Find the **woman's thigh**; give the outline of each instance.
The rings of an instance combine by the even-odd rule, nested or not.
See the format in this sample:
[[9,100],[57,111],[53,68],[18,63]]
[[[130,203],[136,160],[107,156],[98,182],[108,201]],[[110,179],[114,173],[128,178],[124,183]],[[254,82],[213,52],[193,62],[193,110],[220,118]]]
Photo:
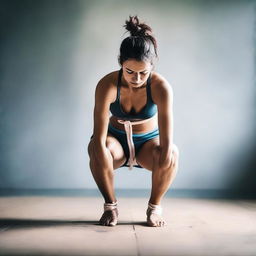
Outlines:
[[159,136],[145,142],[140,149],[137,155],[136,156],[136,160],[139,165],[148,170],[152,170],[153,168],[153,152],[154,148],[160,145],[159,138]]
[[106,144],[112,155],[113,159],[113,163],[114,169],[116,169],[122,166],[126,161],[126,157],[124,151],[124,150],[121,144],[118,140],[118,139],[113,136],[112,134],[108,133],[107,137]]
[[[137,163],[143,167],[144,168],[151,171],[153,170],[153,166],[154,162],[153,154],[156,147],[160,146],[159,136],[155,138],[148,141],[144,143],[137,155],[136,158]],[[174,143],[173,145],[173,151],[171,151],[175,154],[176,158],[175,159],[179,156],[179,151],[176,145]]]
[[[107,135],[106,142],[106,146],[110,151],[113,158],[113,168],[116,169],[123,165],[125,163],[126,159],[126,157],[123,148],[121,144],[112,134],[108,133]],[[93,142],[93,136],[92,135],[88,148],[88,150],[89,152],[91,147],[90,147]],[[90,156],[90,153],[89,154]]]

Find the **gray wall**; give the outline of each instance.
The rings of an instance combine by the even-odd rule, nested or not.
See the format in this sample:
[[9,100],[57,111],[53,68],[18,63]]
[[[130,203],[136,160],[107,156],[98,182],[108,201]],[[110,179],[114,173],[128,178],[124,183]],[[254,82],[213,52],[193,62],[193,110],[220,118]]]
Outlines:
[[[136,14],[151,25],[158,40],[160,59],[156,68],[172,85],[174,92],[174,141],[180,149],[180,157],[179,172],[172,188],[199,189],[254,189],[256,184],[255,166],[256,141],[255,134],[255,54],[255,5],[252,1],[121,1],[1,1],[0,83],[0,188],[97,188],[90,172],[87,146],[93,127],[94,90],[98,80],[107,73],[118,69],[117,56],[120,43],[128,35],[122,26],[129,15]],[[151,174],[147,170],[135,168],[131,173],[126,167],[116,170],[115,188],[151,188]]]

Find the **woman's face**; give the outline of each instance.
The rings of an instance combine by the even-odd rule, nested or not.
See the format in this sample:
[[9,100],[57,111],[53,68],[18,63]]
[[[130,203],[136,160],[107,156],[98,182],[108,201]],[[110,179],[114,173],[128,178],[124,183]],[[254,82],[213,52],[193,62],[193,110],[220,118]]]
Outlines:
[[138,61],[134,59],[129,59],[124,62],[122,66],[123,72],[123,77],[125,81],[129,87],[136,88],[140,87],[145,84],[152,70],[152,66],[150,62],[148,61]]

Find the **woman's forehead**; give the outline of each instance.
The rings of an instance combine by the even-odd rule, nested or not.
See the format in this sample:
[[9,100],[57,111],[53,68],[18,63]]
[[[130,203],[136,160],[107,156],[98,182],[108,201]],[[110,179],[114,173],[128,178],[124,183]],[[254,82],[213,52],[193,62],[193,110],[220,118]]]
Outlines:
[[123,63],[123,67],[125,67],[125,68],[135,72],[141,72],[149,70],[151,67],[151,63],[148,61],[141,61],[130,59],[128,60],[127,60]]

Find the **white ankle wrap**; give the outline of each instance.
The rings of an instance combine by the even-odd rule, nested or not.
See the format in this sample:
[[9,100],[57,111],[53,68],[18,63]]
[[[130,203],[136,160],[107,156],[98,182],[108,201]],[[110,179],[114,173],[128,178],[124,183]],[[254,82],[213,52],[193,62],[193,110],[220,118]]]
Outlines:
[[150,208],[150,212],[155,214],[162,215],[162,213],[163,211],[161,206],[159,205],[155,205],[151,203],[148,203],[148,211]]
[[110,210],[116,209],[117,207],[117,201],[114,203],[104,203],[104,212]]

